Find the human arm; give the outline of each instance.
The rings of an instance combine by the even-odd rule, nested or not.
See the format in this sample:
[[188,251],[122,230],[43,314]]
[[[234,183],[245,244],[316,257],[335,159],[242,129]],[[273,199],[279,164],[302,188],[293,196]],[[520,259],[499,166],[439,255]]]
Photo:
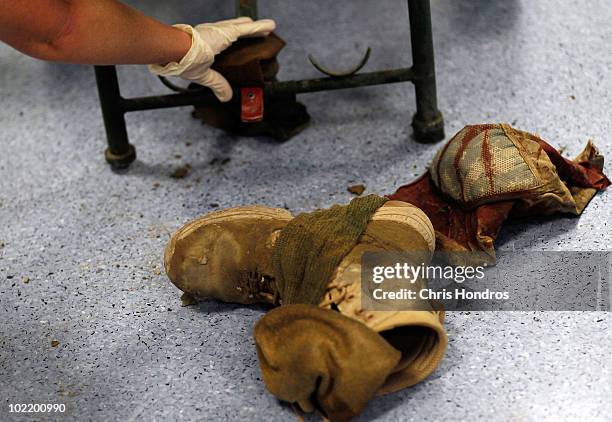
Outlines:
[[180,77],[211,88],[220,101],[230,101],[233,92],[225,78],[210,68],[216,55],[228,47],[240,37],[265,36],[276,28],[273,20],[254,21],[246,17],[213,23],[200,24],[194,27],[182,25],[169,26],[147,16],[115,0],[32,0],[24,1],[0,0],[0,39],[23,53],[44,60],[88,64],[150,64],[150,70],[157,75]]
[[0,39],[23,53],[43,60],[89,64],[140,64],[165,63],[181,60],[191,47],[191,36],[180,29],[164,24],[141,13],[115,0],[30,0],[26,1],[0,0]]

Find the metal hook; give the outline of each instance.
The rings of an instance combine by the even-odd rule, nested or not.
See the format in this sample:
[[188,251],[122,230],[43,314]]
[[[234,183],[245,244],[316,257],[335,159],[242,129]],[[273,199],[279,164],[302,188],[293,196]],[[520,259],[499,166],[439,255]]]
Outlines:
[[366,53],[358,64],[351,68],[346,70],[342,70],[336,71],[328,69],[319,64],[312,54],[307,55],[310,62],[316,69],[322,73],[332,77],[343,77],[352,75],[356,73],[364,67],[368,61],[370,57],[371,52],[371,48],[368,46]]
[[177,85],[171,82],[166,78],[158,75],[158,77],[163,84],[164,85],[168,88],[172,90],[172,91],[184,93],[187,92],[193,92],[200,91],[204,89],[204,87],[190,88],[185,88]]

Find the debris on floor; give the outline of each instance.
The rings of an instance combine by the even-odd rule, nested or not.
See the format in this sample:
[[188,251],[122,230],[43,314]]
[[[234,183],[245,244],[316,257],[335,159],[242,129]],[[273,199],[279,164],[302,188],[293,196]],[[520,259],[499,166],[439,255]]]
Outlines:
[[192,296],[187,293],[184,293],[181,297],[181,306],[184,307],[194,305],[198,303],[196,299]]
[[348,186],[347,191],[358,196],[362,195],[363,193],[366,189],[365,185],[361,184],[357,184],[357,185]]
[[219,164],[223,166],[224,165],[228,164],[231,160],[232,159],[228,157],[224,158],[220,158],[216,157],[209,161],[209,164],[212,165]]
[[81,394],[80,393],[80,392],[74,389],[74,384],[70,384],[66,386],[65,387],[60,385],[59,389],[57,391],[58,394],[64,397],[75,397]]
[[177,179],[182,179],[186,177],[188,175],[192,168],[189,164],[184,164],[186,165],[176,168],[170,177]]

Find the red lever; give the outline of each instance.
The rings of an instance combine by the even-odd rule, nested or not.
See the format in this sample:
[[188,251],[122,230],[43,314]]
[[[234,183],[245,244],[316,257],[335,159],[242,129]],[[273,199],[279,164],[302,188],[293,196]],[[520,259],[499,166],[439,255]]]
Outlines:
[[263,120],[264,114],[264,102],[263,87],[241,87],[241,118],[242,122],[258,122]]

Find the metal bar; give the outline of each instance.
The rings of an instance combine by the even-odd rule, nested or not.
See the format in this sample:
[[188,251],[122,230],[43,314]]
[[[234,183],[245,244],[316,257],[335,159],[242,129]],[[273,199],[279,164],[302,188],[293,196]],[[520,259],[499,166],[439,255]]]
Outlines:
[[[410,68],[397,69],[359,74],[340,78],[334,77],[292,81],[270,82],[264,85],[265,94],[270,96],[305,93],[377,85],[391,83],[396,83],[415,80],[415,72]],[[155,96],[123,99],[121,107],[126,112],[138,111],[183,106],[207,104],[216,101],[210,90],[192,92]],[[233,93],[238,96],[238,90]]]
[[[128,112],[141,111],[195,105],[205,105],[217,101],[210,90],[194,92],[188,92],[156,96],[139,97],[123,99],[122,103],[123,111]],[[234,91],[235,96],[238,91]]]
[[402,68],[398,69],[381,71],[359,74],[343,77],[332,77],[304,80],[273,82],[265,85],[265,93],[271,95],[289,93],[297,94],[359,87],[402,82],[414,80],[415,74],[411,68]]
[[238,17],[243,16],[247,16],[253,19],[257,19],[258,14],[257,9],[257,0],[236,0],[236,13]]
[[94,66],[104,124],[107,137],[108,147],[105,151],[105,159],[114,169],[122,169],[128,167],[136,158],[136,152],[133,146],[129,143],[124,114],[123,103],[123,98],[121,97],[115,66]]
[[122,104],[116,70],[114,66],[95,66],[95,73],[101,107],[109,148],[112,153],[119,155],[127,153],[129,149],[129,144]]
[[429,0],[408,0],[413,68],[418,77],[414,79],[417,111],[413,118],[412,126],[415,132],[415,138],[420,141],[436,141],[444,137],[442,115],[438,109],[433,46],[430,5]]

